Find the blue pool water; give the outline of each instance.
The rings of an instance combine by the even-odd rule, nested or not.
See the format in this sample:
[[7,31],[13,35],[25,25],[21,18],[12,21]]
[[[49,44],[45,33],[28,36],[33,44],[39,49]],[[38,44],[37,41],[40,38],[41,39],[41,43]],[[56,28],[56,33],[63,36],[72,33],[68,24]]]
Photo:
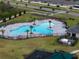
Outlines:
[[[38,25],[33,26],[32,32],[45,35],[52,35],[53,31],[54,30],[49,29],[49,23],[47,21],[46,23],[42,23]],[[20,27],[10,30],[10,34],[14,36],[20,35],[24,33],[28,30],[30,31],[30,26],[24,25],[20,26]],[[55,24],[51,23],[51,27],[52,26]]]

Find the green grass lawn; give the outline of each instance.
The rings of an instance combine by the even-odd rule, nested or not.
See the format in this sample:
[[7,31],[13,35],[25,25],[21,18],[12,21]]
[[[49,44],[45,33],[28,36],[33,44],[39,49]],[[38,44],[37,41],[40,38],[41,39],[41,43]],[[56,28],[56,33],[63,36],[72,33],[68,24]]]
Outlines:
[[79,13],[79,9],[73,9],[70,11],[77,13]]
[[[25,14],[16,18],[15,18],[11,20],[7,21],[7,24],[16,23],[28,22],[29,21],[39,20],[43,19],[48,18],[48,17],[36,15],[30,14],[32,13],[28,13],[26,14]],[[77,24],[78,22],[79,24],[79,17],[77,17],[67,14],[56,14],[51,17],[56,17],[61,19],[67,22],[68,26],[73,26]],[[1,23],[0,26],[1,26],[6,23]],[[75,19],[73,20],[69,19],[71,18]],[[40,12],[41,12],[41,11],[40,10]]]
[[[67,14],[56,14],[52,16],[55,17],[56,17],[61,19],[67,22],[68,26],[71,26],[69,27],[76,25],[78,22],[79,24],[79,17],[74,16]],[[71,18],[72,18],[72,19],[71,20]],[[75,20],[72,20],[73,19]]]
[[[38,20],[46,18],[46,17],[43,16],[33,15],[29,13],[25,14],[21,16],[18,16],[18,17],[10,20],[6,22],[7,24],[20,23],[27,22],[31,21]],[[5,23],[0,23],[0,26],[5,25]]]
[[79,48],[78,44],[79,46],[79,42],[76,46],[72,47],[68,46],[60,45],[57,43],[56,42],[56,41],[58,37],[44,37],[42,38],[32,38],[24,40],[3,40],[5,39],[2,40],[1,38],[0,43],[0,59],[23,59],[23,55],[26,54],[27,55],[34,51],[36,49],[37,49],[41,50],[39,49],[47,51],[52,52],[56,49],[60,50],[69,51],[70,52]]
[[[68,46],[62,45],[57,43],[57,38],[59,37],[55,37],[51,36],[53,37],[45,37],[39,38],[41,37],[35,38],[31,38],[24,40],[14,40],[0,39],[0,59],[23,59],[23,55],[26,54],[27,55],[34,51],[36,49],[40,49],[52,52],[56,49],[60,50],[69,51],[70,52],[74,50],[79,49],[79,41],[76,45],[76,46],[71,47],[73,46]],[[34,15],[30,13],[26,13],[28,14],[23,15],[11,20],[7,21],[7,24],[14,23],[21,23],[35,20],[39,20],[47,18],[47,17],[42,16]],[[73,26],[78,23],[79,23],[79,17],[75,17],[71,15],[67,14],[57,14],[51,17],[56,17],[61,18],[61,19],[66,21],[69,26]],[[76,20],[70,20],[70,18],[74,18]],[[5,24],[6,23],[1,23],[0,26]],[[79,57],[79,54],[78,55]]]
[[[31,38],[24,40],[12,40],[0,39],[0,59],[23,59],[23,55],[26,54],[27,55],[34,51],[35,49],[39,49],[51,52],[53,52],[55,49],[62,50],[69,52],[74,51],[72,50],[77,50],[79,47],[79,41],[76,45],[76,46],[71,47],[73,46],[68,46],[62,45],[57,43],[57,38],[59,37],[55,37],[51,36],[53,37],[45,37],[39,38],[41,37],[35,38]],[[33,20],[35,18],[36,19],[40,19],[44,18],[44,17],[32,15],[33,14],[27,14],[29,15],[26,14],[22,16],[20,16],[18,17],[7,22],[7,23],[11,23],[11,22],[15,23],[22,22],[26,22],[30,20]],[[69,26],[70,25],[71,26],[77,23],[78,21],[79,23],[79,20],[77,19],[73,21],[68,19],[68,18],[69,17],[73,17],[70,15],[70,16],[66,14],[62,15],[64,14],[59,15],[54,15],[62,18],[63,16],[63,21],[65,16],[69,16],[67,17],[66,18],[66,20]],[[79,54],[77,54],[78,55],[79,57]]]

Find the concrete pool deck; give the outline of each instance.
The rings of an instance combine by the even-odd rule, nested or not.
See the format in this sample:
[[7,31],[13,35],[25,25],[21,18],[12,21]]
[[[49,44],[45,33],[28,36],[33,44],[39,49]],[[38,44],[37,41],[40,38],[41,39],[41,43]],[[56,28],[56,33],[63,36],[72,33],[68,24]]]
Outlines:
[[[66,30],[68,30],[64,27],[66,26],[64,23],[54,19],[44,19],[46,20],[37,20],[33,22],[23,23],[18,23],[5,26],[7,27],[1,28],[0,29],[1,30],[5,30],[4,35],[5,38],[10,38],[14,39],[21,38],[27,38],[27,32],[25,32],[17,36],[15,36],[11,35],[10,31],[22,26],[30,26],[31,25],[36,26],[40,26],[40,24],[44,23],[49,22],[49,20],[55,25],[53,25],[51,26],[51,30],[53,30],[52,36],[53,35],[54,36],[58,36],[65,35],[66,34]],[[28,33],[28,37],[37,37],[42,36],[40,37],[44,36],[48,36],[46,35],[35,32],[33,32],[32,36],[29,31]],[[0,35],[2,35],[2,32],[0,32]],[[37,25],[32,25],[35,23]],[[50,29],[49,27],[48,29]]]

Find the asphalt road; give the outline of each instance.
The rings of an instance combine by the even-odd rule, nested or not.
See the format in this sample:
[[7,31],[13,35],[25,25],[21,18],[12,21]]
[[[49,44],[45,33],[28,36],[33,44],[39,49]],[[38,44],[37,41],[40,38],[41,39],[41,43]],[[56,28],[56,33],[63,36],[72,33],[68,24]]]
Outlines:
[[69,5],[73,5],[78,4],[76,2],[72,1],[60,0],[31,0],[34,1],[39,2],[39,1],[43,2],[48,1],[49,3],[56,4],[60,4]]

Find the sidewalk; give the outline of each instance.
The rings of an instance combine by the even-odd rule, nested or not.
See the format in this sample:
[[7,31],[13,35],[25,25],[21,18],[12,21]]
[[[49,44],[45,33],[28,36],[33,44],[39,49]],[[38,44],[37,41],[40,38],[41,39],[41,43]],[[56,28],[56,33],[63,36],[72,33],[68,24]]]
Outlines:
[[76,50],[69,53],[74,54],[79,53],[79,50]]

